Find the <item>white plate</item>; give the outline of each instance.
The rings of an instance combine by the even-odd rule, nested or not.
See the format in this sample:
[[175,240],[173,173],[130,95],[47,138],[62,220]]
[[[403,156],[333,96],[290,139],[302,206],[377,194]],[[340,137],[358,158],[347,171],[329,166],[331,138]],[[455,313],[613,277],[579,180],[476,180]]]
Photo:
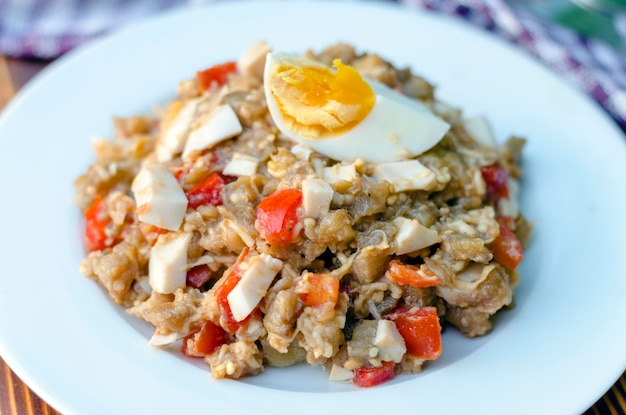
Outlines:
[[[235,413],[320,415],[345,408],[358,413],[389,413],[414,407],[423,414],[579,414],[593,404],[626,369],[626,276],[625,211],[626,146],[622,135],[608,118],[585,97],[569,88],[549,71],[509,45],[459,23],[428,14],[372,4],[250,3],[232,3],[175,12],[128,28],[83,48],[51,65],[21,92],[0,119],[0,186],[2,190],[0,254],[0,353],[27,384],[64,414],[138,414]],[[440,97],[465,108],[468,115],[487,114],[501,140],[511,133],[527,135],[529,142],[524,154],[523,210],[537,228],[521,269],[522,277],[513,311],[502,312],[491,335],[475,340],[464,339],[452,329],[444,334],[444,354],[417,376],[402,376],[389,384],[363,391],[346,384],[328,383],[322,370],[303,367],[272,371],[243,381],[214,381],[206,367],[190,364],[177,353],[152,349],[146,344],[151,330],[113,305],[93,282],[79,275],[78,266],[82,256],[80,212],[70,204],[73,194],[72,181],[93,161],[89,137],[112,135],[111,116],[142,113],[173,96],[178,81],[209,65],[231,59],[260,38],[271,42],[277,50],[298,52],[343,40],[380,53],[400,66],[408,64],[437,85]]]

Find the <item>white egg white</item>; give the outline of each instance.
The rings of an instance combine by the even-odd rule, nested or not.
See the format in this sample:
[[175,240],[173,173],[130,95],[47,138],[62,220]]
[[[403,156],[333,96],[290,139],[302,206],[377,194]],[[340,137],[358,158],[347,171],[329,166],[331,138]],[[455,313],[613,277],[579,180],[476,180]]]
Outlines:
[[365,79],[372,88],[376,96],[375,105],[367,116],[353,128],[334,137],[317,139],[307,138],[288,128],[285,122],[278,103],[270,89],[268,81],[272,75],[274,68],[280,60],[291,56],[275,53],[267,53],[264,77],[265,81],[264,86],[266,100],[271,117],[278,128],[285,136],[294,141],[308,146],[314,150],[333,159],[350,161],[360,158],[366,161],[380,163],[398,161],[408,159],[427,151],[439,142],[451,127],[446,122],[434,115],[425,104],[397,93],[381,83],[371,80]]

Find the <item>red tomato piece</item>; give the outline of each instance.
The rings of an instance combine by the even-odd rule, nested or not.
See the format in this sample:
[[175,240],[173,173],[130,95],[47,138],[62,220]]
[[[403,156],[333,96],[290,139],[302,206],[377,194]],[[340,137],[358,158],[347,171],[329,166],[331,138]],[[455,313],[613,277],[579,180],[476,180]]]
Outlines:
[[354,371],[353,383],[361,387],[370,387],[378,385],[394,378],[395,374],[395,362],[383,362],[381,367],[367,367],[359,368]]
[[339,280],[336,278],[328,274],[322,274],[308,273],[305,279],[300,281],[296,289],[300,298],[305,305],[311,307],[315,307],[323,305],[327,303],[331,303],[335,304],[337,302],[339,293]]
[[196,339],[195,346],[195,350],[197,353],[210,354],[222,345],[228,343],[230,339],[227,332],[219,326],[207,321],[203,326]]
[[195,355],[191,353],[193,352],[189,349],[188,344],[188,340],[192,340],[192,336],[196,333],[192,333],[185,337],[183,339],[181,347],[181,351],[185,356],[193,358],[199,358],[204,356]]
[[218,206],[222,204],[221,192],[225,185],[230,182],[230,178],[218,172],[213,172],[204,179],[196,184],[193,188],[186,192],[189,207],[195,209],[202,205],[207,205]]
[[230,271],[226,271],[228,274],[223,277],[225,279],[221,285],[216,289],[215,293],[221,317],[223,327],[231,334],[235,334],[240,325],[240,323],[236,321],[232,313],[227,297],[241,279],[241,273],[236,263]]
[[416,287],[431,287],[440,285],[441,281],[440,277],[430,271],[424,266],[417,267],[417,266],[402,263],[399,259],[393,259],[388,265],[385,275],[386,278],[401,285],[406,285]]
[[239,256],[236,262],[225,273],[221,280],[217,284],[215,291],[215,295],[220,311],[220,323],[228,333],[235,334],[240,327],[245,325],[254,318],[260,315],[258,308],[242,321],[237,321],[234,317],[227,298],[228,294],[234,289],[241,279],[242,275],[239,267],[248,255],[249,249],[245,248]]
[[286,244],[292,242],[298,236],[299,230],[298,224],[299,220],[299,216],[298,211],[302,203],[302,194],[299,190],[293,189],[284,189],[271,194],[260,202],[257,208],[255,226],[261,237],[271,244]]
[[[200,330],[189,335],[184,338],[181,350],[183,354],[189,357],[202,357],[212,353],[224,344],[229,342],[230,338],[227,332],[219,326],[209,321],[205,322]],[[193,345],[192,349],[188,349],[190,340]]]
[[493,255],[495,260],[510,270],[515,270],[523,258],[523,252],[521,244],[517,237],[506,225],[506,220],[498,219],[500,227],[500,233],[498,237],[494,242],[492,246]]
[[105,203],[103,198],[99,196],[84,212],[85,220],[85,236],[88,250],[91,251],[101,250],[113,246],[118,242],[115,238],[108,236],[106,231],[108,226],[111,222],[111,219],[108,214]]
[[236,62],[227,62],[225,63],[216,65],[202,71],[198,71],[196,75],[200,88],[204,91],[210,88],[211,84],[215,82],[218,86],[222,86],[227,82],[229,74],[236,72],[237,68]]
[[199,265],[188,270],[186,277],[186,285],[196,288],[200,288],[211,278],[212,272],[208,265]]
[[442,351],[442,346],[441,327],[436,307],[416,307],[408,310],[400,309],[391,313],[386,317],[394,321],[398,330],[405,342],[408,353],[419,358],[427,360],[434,360],[438,358]]
[[494,165],[492,166],[481,167],[481,173],[486,185],[487,196],[495,200],[504,198],[509,199],[508,180],[509,175],[506,169]]
[[188,168],[184,167],[180,167],[172,170],[172,173],[178,182],[182,185],[184,177],[188,174]]

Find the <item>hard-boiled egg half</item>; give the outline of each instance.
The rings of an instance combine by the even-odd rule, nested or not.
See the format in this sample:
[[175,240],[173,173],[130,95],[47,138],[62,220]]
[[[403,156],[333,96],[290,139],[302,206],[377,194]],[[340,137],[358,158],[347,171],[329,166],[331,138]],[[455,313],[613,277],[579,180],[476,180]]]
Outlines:
[[318,152],[336,160],[354,160],[358,158],[368,161],[380,163],[408,159],[427,151],[440,141],[449,129],[449,125],[433,114],[426,105],[396,92],[381,83],[363,78],[356,69],[344,64],[337,58],[333,63],[334,69],[308,58],[268,52],[264,73],[264,89],[269,111],[276,125],[283,134],[293,141],[306,145]]

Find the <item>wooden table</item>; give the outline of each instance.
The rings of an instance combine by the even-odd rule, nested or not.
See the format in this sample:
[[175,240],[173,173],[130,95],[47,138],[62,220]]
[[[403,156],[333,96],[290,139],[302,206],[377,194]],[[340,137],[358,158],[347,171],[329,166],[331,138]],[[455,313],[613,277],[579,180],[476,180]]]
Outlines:
[[[59,415],[59,413],[42,400],[15,375],[4,361],[0,357],[0,415]],[[7,58],[0,55],[0,110],[4,107],[20,88],[32,77],[45,66],[46,62],[28,62]],[[626,414],[626,371],[622,376],[606,394],[595,403],[593,407],[586,411],[583,415],[622,415]]]

